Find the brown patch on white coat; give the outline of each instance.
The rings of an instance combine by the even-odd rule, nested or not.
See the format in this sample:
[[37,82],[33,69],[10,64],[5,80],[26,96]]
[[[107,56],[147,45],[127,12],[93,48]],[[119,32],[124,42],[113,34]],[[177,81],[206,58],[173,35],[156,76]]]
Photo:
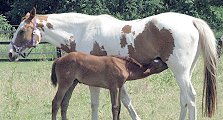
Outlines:
[[174,46],[174,39],[170,30],[163,28],[160,31],[156,26],[156,24],[158,24],[156,20],[152,20],[146,24],[144,29],[143,32],[136,36],[135,40],[134,41],[134,46],[132,45],[128,45],[128,50],[129,56],[135,59],[141,63],[147,63],[151,61],[153,59],[157,57],[160,57],[164,62],[167,61],[170,55],[171,54],[172,54]]
[[126,34],[130,34],[130,33],[134,36],[135,35],[135,31],[132,32],[132,26],[128,25],[126,25],[122,28],[121,32],[121,36],[120,41],[121,48],[127,47],[125,46],[128,44],[127,41]]
[[106,50],[105,50],[104,46],[99,47],[101,46],[95,41],[95,43],[94,43],[92,51],[90,51],[91,56],[92,55],[101,56],[106,56],[107,54]]
[[47,15],[38,15],[36,16],[39,21],[38,25],[37,23],[38,27],[40,27],[43,32],[44,30],[44,26],[43,22],[46,22],[46,24],[45,24],[48,29],[54,29],[53,24],[47,21],[48,17]]
[[119,120],[120,108],[121,108],[120,97],[121,90],[120,90],[124,83],[128,80],[133,80],[143,78],[152,74],[158,73],[166,69],[167,69],[167,65],[159,59],[148,64],[143,66],[131,59],[125,58],[106,56],[96,56],[82,53],[78,52],[72,52],[58,59],[53,63],[52,70],[51,79],[52,83],[56,86],[58,82],[58,89],[56,94],[52,102],[52,120],[56,120],[57,113],[65,94],[69,91],[70,86],[75,87],[79,82],[91,86],[100,87],[109,89],[112,103],[112,108],[113,120]]
[[68,38],[69,43],[64,45],[65,44],[61,44],[61,47],[60,48],[66,52],[68,53],[73,52],[77,51],[76,50],[76,44],[74,36],[70,36],[69,40]]
[[122,35],[120,41],[121,48],[124,48],[127,44],[126,36],[123,34]]
[[126,34],[132,33],[131,32],[131,28],[133,27],[129,25],[125,25],[122,29],[122,32]]
[[47,25],[48,29],[53,29],[53,25],[51,23],[47,22],[46,27]]

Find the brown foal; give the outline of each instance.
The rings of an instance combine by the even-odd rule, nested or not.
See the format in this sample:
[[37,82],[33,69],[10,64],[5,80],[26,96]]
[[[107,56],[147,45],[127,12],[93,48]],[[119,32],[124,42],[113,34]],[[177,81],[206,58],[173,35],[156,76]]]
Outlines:
[[[91,86],[100,87],[104,88],[109,89],[111,98],[112,108],[113,120],[119,120],[120,108],[121,108],[120,97],[120,90],[123,84],[128,80],[134,80],[143,78],[148,76],[152,74],[158,73],[168,68],[166,64],[160,59],[154,59],[151,63],[146,65],[142,65],[133,59],[131,58],[124,58],[116,56],[95,56],[83,53],[77,52],[73,52],[58,59],[53,63],[52,70],[51,79],[52,83],[56,86],[58,82],[58,89],[56,94],[52,102],[52,120],[56,120],[56,117],[59,107],[63,107],[62,103],[64,96],[68,90],[72,85],[76,86],[79,82]],[[64,114],[65,111],[61,111],[61,114]],[[65,117],[61,119],[66,119]]]

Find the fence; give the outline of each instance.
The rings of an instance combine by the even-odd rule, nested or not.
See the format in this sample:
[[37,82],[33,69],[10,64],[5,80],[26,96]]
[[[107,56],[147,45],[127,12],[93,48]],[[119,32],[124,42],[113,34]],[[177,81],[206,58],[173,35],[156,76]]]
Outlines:
[[[57,48],[56,47],[52,45],[47,42],[42,42],[37,46],[39,47],[34,48],[34,49],[27,58],[22,58],[18,60],[21,61],[40,61],[45,60],[50,61],[55,59],[56,58],[61,57],[61,49]],[[13,30],[5,31],[0,31],[0,61],[9,61],[8,56],[8,48],[7,50],[9,43],[10,43],[8,39],[10,39],[15,31],[15,27],[18,27],[16,26],[15,26],[11,29]]]

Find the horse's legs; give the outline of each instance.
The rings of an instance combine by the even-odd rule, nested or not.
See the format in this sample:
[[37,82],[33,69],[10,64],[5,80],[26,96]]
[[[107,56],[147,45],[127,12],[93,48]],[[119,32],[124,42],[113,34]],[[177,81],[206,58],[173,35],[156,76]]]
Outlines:
[[69,103],[69,101],[72,95],[72,93],[74,89],[78,83],[78,81],[76,80],[74,80],[73,83],[65,94],[65,95],[62,101],[61,106],[61,114],[62,120],[66,120],[67,118],[66,114],[67,116],[67,110]]
[[[89,86],[91,97],[91,102],[92,116],[92,120],[98,120],[98,114],[99,98],[100,88],[91,86]],[[140,119],[136,112],[131,103],[131,100],[128,94],[126,89],[125,88],[123,84],[123,87],[121,89],[121,100],[122,102],[129,112],[133,120],[140,120]]]
[[65,94],[69,88],[71,84],[59,84],[57,92],[52,102],[52,120],[56,120],[56,117],[57,113],[62,101]]
[[98,112],[99,102],[99,98],[100,88],[98,87],[89,86],[91,98],[91,102],[92,116],[92,120],[98,120]]
[[191,120],[195,120],[196,118],[196,106],[195,99],[196,93],[191,83],[191,79],[188,72],[188,74],[185,73],[184,75],[180,74],[179,75],[175,75],[179,86],[180,88],[180,99],[181,107],[180,120],[186,120],[187,107],[189,110],[189,119]]
[[[189,119],[191,120],[195,120],[196,118],[196,105],[195,101],[196,93],[192,85],[191,80],[192,72],[197,59],[197,57],[195,57],[195,60],[191,60],[190,65],[188,61],[186,62],[184,62],[179,60],[177,60],[181,62],[171,61],[167,62],[168,66],[172,71],[176,78],[178,84],[180,88],[180,99],[181,107],[180,120],[184,120],[186,119],[187,107],[189,111]],[[187,66],[186,64],[187,62]],[[182,64],[183,63],[185,64]]]
[[130,114],[132,119],[135,120],[140,120],[140,119],[133,107],[131,103],[131,100],[124,85],[123,85],[121,89],[121,97],[120,95],[121,99],[121,100],[124,105],[127,109],[129,113]]
[[110,94],[111,98],[112,108],[113,120],[119,120],[120,118],[119,119],[121,105],[120,98],[120,93],[121,95],[120,88],[116,87],[118,88],[114,88],[110,89]]

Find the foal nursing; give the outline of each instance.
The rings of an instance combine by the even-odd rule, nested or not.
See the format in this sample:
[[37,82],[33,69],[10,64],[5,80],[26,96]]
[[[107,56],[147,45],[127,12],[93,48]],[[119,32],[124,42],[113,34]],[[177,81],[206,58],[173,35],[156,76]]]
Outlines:
[[[66,93],[73,83],[77,85],[78,82],[91,86],[100,87],[109,89],[112,103],[112,108],[113,120],[119,120],[120,109],[121,105],[120,100],[120,90],[123,84],[128,80],[134,80],[143,78],[148,76],[152,74],[158,73],[166,69],[167,69],[167,65],[159,59],[152,60],[150,64],[142,65],[133,59],[131,58],[124,58],[116,56],[95,56],[78,52],[73,52],[69,54],[58,59],[53,63],[51,79],[52,83],[56,86],[58,82],[58,89],[56,94],[52,102],[52,120],[56,120],[57,113],[60,106],[62,107],[62,101]],[[61,119],[66,119],[65,117]]]

